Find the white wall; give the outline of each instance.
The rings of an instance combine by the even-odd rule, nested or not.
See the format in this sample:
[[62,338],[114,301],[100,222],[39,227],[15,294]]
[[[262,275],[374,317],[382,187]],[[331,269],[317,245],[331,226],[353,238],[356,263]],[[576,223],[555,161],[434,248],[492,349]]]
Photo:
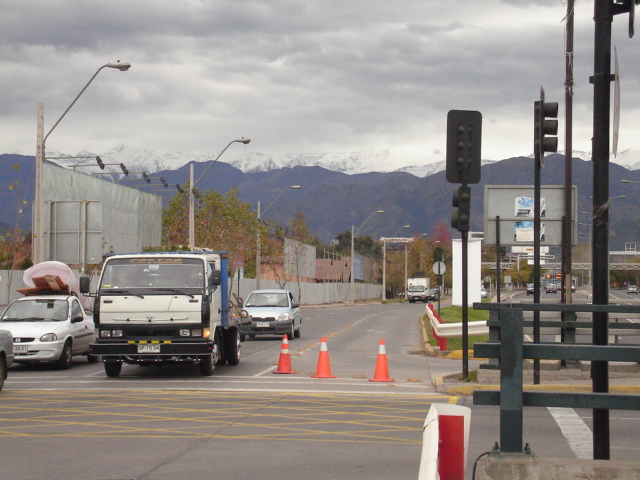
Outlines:
[[[475,302],[481,302],[480,292],[481,288],[481,248],[482,242],[479,240],[468,240],[468,305],[471,306]],[[452,240],[453,252],[453,277],[452,300],[452,305],[457,306],[462,306],[462,241],[459,239]]]

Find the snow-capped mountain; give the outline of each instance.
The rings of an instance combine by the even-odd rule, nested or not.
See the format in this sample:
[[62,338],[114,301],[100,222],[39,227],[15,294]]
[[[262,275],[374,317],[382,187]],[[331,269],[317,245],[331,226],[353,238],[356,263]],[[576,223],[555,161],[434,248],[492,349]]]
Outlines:
[[[220,162],[227,163],[244,172],[253,172],[268,171],[299,166],[317,166],[333,171],[348,174],[358,174],[372,172],[406,172],[418,177],[426,177],[445,169],[445,152],[436,150],[429,153],[412,151],[402,148],[370,149],[353,152],[342,152],[323,154],[292,154],[278,155],[252,151],[242,144],[231,145],[220,158]],[[106,152],[97,154],[85,151],[72,155],[48,151],[48,156],[68,157],[64,159],[56,159],[56,162],[68,168],[77,165],[88,165],[91,160],[86,158],[99,156],[107,166],[107,171],[118,171],[118,165],[122,163],[132,172],[140,172],[153,173],[164,170],[175,170],[191,162],[209,162],[219,156],[220,152],[193,154],[142,149],[120,145]],[[640,153],[628,150],[611,157],[612,161],[631,170],[640,170]],[[574,151],[573,157],[590,160],[592,155],[588,152]],[[94,167],[73,167],[79,170],[95,171]],[[483,164],[494,163],[496,160],[483,160]]]

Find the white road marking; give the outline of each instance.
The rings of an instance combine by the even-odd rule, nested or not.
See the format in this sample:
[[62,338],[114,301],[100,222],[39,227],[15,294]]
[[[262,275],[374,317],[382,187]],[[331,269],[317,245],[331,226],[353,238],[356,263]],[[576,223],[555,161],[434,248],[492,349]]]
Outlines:
[[571,408],[551,407],[547,407],[549,411],[557,423],[562,433],[566,439],[577,458],[582,459],[593,459],[593,434],[589,428],[578,414]]

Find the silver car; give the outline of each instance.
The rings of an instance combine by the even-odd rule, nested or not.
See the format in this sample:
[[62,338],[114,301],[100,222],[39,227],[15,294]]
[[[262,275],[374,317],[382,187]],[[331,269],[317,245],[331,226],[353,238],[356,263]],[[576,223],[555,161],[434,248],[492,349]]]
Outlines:
[[95,341],[95,326],[92,317],[85,314],[76,296],[27,296],[14,301],[7,308],[0,318],[0,328],[9,330],[13,337],[14,363],[27,363],[44,361],[57,363],[60,368],[70,368],[73,355],[87,355],[91,362],[98,360],[89,354],[89,344]]
[[252,319],[251,323],[239,325],[240,340],[244,341],[248,335],[252,340],[256,335],[280,335],[287,334],[289,339],[299,338],[301,334],[301,325],[302,321],[299,303],[297,301],[289,290],[269,289],[271,290],[256,290],[251,292],[244,303],[243,308],[248,312]]

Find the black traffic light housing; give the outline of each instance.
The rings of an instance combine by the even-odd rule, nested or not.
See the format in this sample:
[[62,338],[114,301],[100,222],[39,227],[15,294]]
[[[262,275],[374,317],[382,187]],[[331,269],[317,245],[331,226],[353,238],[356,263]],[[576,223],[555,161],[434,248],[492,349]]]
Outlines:
[[447,140],[446,163],[446,178],[449,183],[476,184],[480,182],[481,172],[481,145],[482,123],[482,114],[477,111],[451,110],[447,116]]
[[452,205],[458,209],[452,212],[452,217],[451,226],[461,232],[468,232],[470,228],[470,209],[471,191],[470,187],[464,185],[457,188],[453,191]]
[[540,93],[540,100],[534,103],[534,153],[539,157],[541,165],[544,165],[544,154],[547,152],[557,152],[558,146],[558,140],[557,136],[558,130],[558,122],[556,119],[558,115],[558,102],[545,102],[545,97],[544,90],[541,86]]

